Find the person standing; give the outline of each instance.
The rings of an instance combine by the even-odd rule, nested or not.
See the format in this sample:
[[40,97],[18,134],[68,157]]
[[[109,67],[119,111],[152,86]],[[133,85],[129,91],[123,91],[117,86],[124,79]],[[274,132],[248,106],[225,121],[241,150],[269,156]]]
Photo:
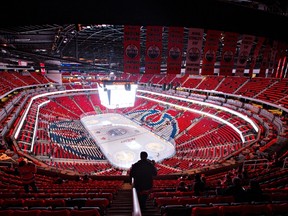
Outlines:
[[133,186],[136,190],[139,201],[140,207],[142,210],[146,208],[146,202],[148,198],[150,190],[152,189],[153,185],[153,180],[156,175],[157,177],[157,170],[155,166],[155,161],[152,161],[148,159],[148,154],[145,150],[140,153],[140,160],[139,160],[131,166],[130,171],[130,176],[131,182],[133,178]]
[[180,181],[176,188],[176,191],[185,192],[189,191],[188,188],[188,186],[187,186],[185,181]]
[[251,179],[249,182],[249,186],[246,190],[246,200],[250,202],[255,201],[262,202],[260,201],[265,201],[265,197],[263,196],[263,192],[258,181],[254,179]]
[[195,196],[199,196],[202,195],[205,190],[206,186],[206,184],[203,180],[202,182],[201,175],[198,173],[196,173],[194,177],[194,182],[192,183],[193,187],[192,185],[194,193]]
[[242,186],[242,182],[240,178],[238,177],[234,177],[232,181],[233,183],[232,185],[228,186],[225,190],[223,195],[230,196],[234,196],[235,202],[242,202],[246,201],[246,191],[244,187]]
[[34,163],[30,162],[26,159],[22,158],[19,159],[18,171],[23,183],[24,189],[26,193],[29,193],[29,187],[32,187],[33,191],[34,192],[38,192],[38,189],[35,182],[35,174],[37,170],[36,166]]

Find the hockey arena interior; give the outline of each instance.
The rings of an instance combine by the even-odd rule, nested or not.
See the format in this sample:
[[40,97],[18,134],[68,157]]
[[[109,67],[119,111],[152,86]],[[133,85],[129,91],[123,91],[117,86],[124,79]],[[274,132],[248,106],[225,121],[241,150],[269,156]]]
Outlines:
[[[287,215],[288,209],[288,78],[287,56],[288,43],[280,38],[273,38],[263,35],[239,32],[232,32],[199,27],[115,25],[105,24],[97,25],[79,24],[63,25],[61,29],[54,23],[48,27],[59,29],[52,42],[56,54],[59,47],[64,54],[74,49],[77,41],[73,35],[77,30],[79,37],[79,48],[91,38],[101,35],[100,44],[106,39],[119,43],[117,35],[121,34],[121,49],[114,53],[108,49],[105,57],[97,56],[92,63],[81,59],[51,57],[22,50],[22,43],[30,43],[24,34],[10,32],[15,39],[8,38],[8,28],[0,27],[1,36],[0,81],[0,173],[0,216],[33,215],[37,216],[52,215],[60,216],[87,215],[110,216],[117,215],[147,216],[246,215]],[[129,174],[130,166],[139,160],[140,151],[148,151],[149,159],[155,163],[158,173],[153,182],[153,188],[150,192],[147,209],[141,210]],[[250,180],[258,181],[262,196],[238,202],[234,195],[221,195],[219,191],[224,188],[228,177],[241,179],[244,190],[248,190]],[[17,166],[22,158],[36,165],[37,171],[35,175],[38,192],[25,193],[20,177],[17,173]],[[191,186],[197,174],[205,179],[206,187],[203,193],[197,196],[191,188],[184,192],[176,189],[180,180]],[[31,66],[32,58],[38,60],[37,65]],[[40,31],[33,36],[45,34]],[[115,34],[113,41],[109,34]],[[122,59],[115,63],[114,59]],[[84,69],[88,65],[93,68]]]

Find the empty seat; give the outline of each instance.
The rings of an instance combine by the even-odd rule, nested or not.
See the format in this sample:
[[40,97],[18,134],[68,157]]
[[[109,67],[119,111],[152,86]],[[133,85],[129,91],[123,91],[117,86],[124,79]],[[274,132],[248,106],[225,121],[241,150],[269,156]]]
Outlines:
[[74,209],[70,211],[70,216],[101,216],[101,215],[97,209],[95,208],[91,209]]
[[24,200],[22,199],[5,199],[2,204],[3,208],[14,207],[23,207]]
[[182,205],[168,205],[166,206],[162,206],[161,209],[161,215],[168,216],[174,216],[178,215],[185,216],[191,216],[191,212],[192,208],[188,206]]
[[26,210],[13,210],[13,216],[39,216],[41,211],[42,210],[32,210],[28,209]]
[[268,207],[270,211],[273,216],[282,216],[286,215],[287,216],[288,214],[288,203],[271,203],[273,204],[268,204]]
[[65,207],[65,200],[63,199],[47,199],[45,200],[44,201],[44,206],[53,208],[54,209],[56,207]]
[[253,216],[254,215],[259,215],[263,216],[268,215],[266,216],[270,215],[270,209],[269,209],[267,204],[263,204],[257,205],[249,204],[251,205],[245,205],[244,208],[244,214],[247,215]]
[[214,206],[212,207],[196,207],[192,208],[192,216],[219,216],[220,214],[218,206]]
[[198,202],[199,203],[206,203],[204,204],[217,203],[218,202],[217,197],[213,196],[214,197],[199,197]]
[[85,205],[87,198],[72,198],[74,199],[69,199],[65,200],[65,206],[69,207],[73,207],[77,206],[79,208],[84,207],[82,206],[86,206]]
[[235,200],[234,196],[217,196],[217,198],[216,198],[218,203],[230,203],[235,202]]
[[44,205],[44,200],[42,199],[31,200],[29,199],[25,199],[23,205],[24,206],[29,208],[34,207],[43,207]]
[[178,199],[178,203],[181,205],[190,204],[198,204],[198,198],[196,197],[179,197]]
[[174,197],[175,198],[169,197],[158,197],[154,199],[156,206],[161,207],[161,206],[170,205],[178,205],[179,203],[179,199]]
[[244,206],[240,205],[228,206],[230,205],[226,206],[226,205],[224,206],[219,206],[219,210],[222,216],[240,216],[244,215]]
[[57,216],[68,216],[70,215],[70,211],[72,210],[62,209],[60,210],[40,210],[40,212],[39,216],[52,216],[50,215]]
[[110,202],[109,201],[107,198],[94,198],[92,199],[87,199],[85,205],[85,207],[100,207],[104,209],[108,207],[109,207]]
[[0,215],[7,216],[13,216],[13,210],[0,210]]

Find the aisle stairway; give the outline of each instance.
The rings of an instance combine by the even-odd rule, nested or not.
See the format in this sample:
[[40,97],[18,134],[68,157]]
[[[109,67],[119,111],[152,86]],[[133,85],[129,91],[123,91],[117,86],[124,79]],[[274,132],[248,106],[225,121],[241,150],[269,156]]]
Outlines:
[[153,200],[149,199],[146,204],[146,209],[142,211],[142,216],[160,216],[161,214],[160,215],[160,210],[156,207],[154,206],[153,201]]
[[133,207],[132,204],[132,190],[130,189],[122,189],[118,191],[116,196],[114,200],[112,202],[110,206],[107,210],[107,216],[131,216]]
[[[110,206],[107,210],[107,216],[131,216],[132,214],[133,207],[132,200],[132,189],[130,188],[123,188],[118,191],[116,196]],[[143,211],[142,212],[142,216],[159,216],[161,215],[159,209],[155,207],[152,200],[148,200],[147,203],[147,208]]]

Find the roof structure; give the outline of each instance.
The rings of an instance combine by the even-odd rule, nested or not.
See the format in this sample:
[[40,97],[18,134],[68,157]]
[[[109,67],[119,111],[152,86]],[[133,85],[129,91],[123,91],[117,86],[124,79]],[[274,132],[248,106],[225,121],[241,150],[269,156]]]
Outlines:
[[[146,27],[150,25],[163,26],[163,61],[165,61],[166,46],[168,38],[168,26],[175,26],[184,27],[184,51],[188,38],[188,31],[190,27],[237,32],[241,34],[249,34],[257,36],[262,36],[276,40],[288,42],[288,33],[285,29],[288,25],[287,1],[241,1],[237,0],[197,1],[182,0],[169,2],[143,1],[116,1],[108,0],[100,2],[84,1],[78,2],[71,1],[68,3],[53,1],[42,3],[22,1],[15,3],[14,1],[8,2],[7,10],[3,9],[0,14],[0,19],[4,21],[0,25],[0,63],[8,65],[18,65],[19,61],[27,62],[28,67],[38,68],[40,63],[45,62],[46,68],[61,70],[94,71],[98,69],[113,68],[120,70],[123,66],[123,49],[124,25],[141,25],[140,35],[141,39],[141,52],[145,52]],[[140,64],[144,65],[144,58]],[[240,35],[239,44],[242,40]]]

